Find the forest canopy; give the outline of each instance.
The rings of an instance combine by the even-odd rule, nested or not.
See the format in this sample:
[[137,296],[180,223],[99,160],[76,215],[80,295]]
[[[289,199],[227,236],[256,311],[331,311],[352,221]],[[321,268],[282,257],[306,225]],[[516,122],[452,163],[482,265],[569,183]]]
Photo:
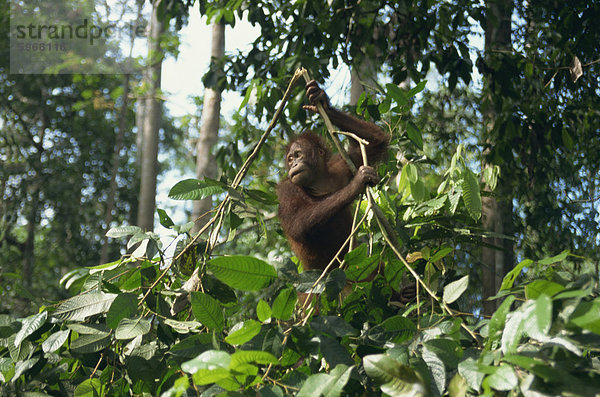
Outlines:
[[[128,37],[105,37],[101,47],[91,48],[89,40],[57,62],[49,57],[34,74],[15,69],[11,25],[14,13],[46,23],[36,2],[6,2],[0,13],[0,317],[0,395],[320,396],[363,395],[418,396],[595,396],[600,388],[599,205],[600,197],[600,29],[600,1],[413,1],[333,0],[326,2],[166,0],[102,3],[71,0],[61,5],[66,16],[104,26],[119,20],[132,28]],[[390,143],[370,178],[371,186],[352,204],[352,226],[344,257],[324,270],[305,270],[288,243],[278,216],[277,184],[286,178],[285,159],[289,142],[306,129],[320,135],[336,154],[346,151],[357,137],[337,131],[321,113],[308,112],[304,84],[314,78],[332,97],[349,99],[343,111],[382,128]],[[175,117],[169,113],[170,93],[160,86],[163,59],[178,56],[183,29],[197,11],[212,28],[210,66],[182,79],[202,81],[205,89],[192,99],[198,113]],[[224,52],[225,35],[246,23],[261,31],[248,48]],[[171,171],[186,176],[169,187],[169,207],[156,207],[157,181]],[[243,99],[233,116],[220,112],[225,92],[237,92]],[[344,88],[333,82],[341,69],[352,75]],[[84,69],[98,53],[102,59],[100,72]]]

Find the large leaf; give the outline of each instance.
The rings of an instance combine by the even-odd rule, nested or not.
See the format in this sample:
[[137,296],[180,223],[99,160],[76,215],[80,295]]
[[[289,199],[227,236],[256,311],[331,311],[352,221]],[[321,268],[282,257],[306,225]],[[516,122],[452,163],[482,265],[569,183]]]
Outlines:
[[328,387],[331,380],[330,376],[324,373],[317,373],[310,376],[304,383],[297,395],[297,397],[319,397],[323,395]]
[[569,321],[577,326],[600,335],[600,300],[597,299],[591,302],[585,301],[580,303],[570,317]]
[[260,333],[261,327],[261,323],[255,320],[246,320],[241,327],[231,332],[225,339],[225,341],[233,345],[240,345],[245,343],[249,341],[253,338]]
[[314,397],[320,396],[329,397],[337,397],[341,395],[344,387],[347,383],[354,367],[349,367],[343,364],[339,364],[332,370],[330,374],[318,373],[310,376],[304,383],[297,395],[299,397]]
[[53,314],[54,317],[64,320],[79,321],[84,321],[87,317],[108,311],[117,294],[113,294],[100,292],[93,292],[85,294],[79,295],[66,300],[61,303]]
[[277,364],[278,362],[277,358],[269,352],[262,351],[248,350],[239,350],[232,354],[230,363],[229,368],[235,370],[241,367],[246,364],[258,364],[260,365]]
[[224,188],[222,184],[216,181],[208,180],[187,179],[179,182],[174,186],[171,189],[168,194],[169,198],[177,200],[201,200],[214,194],[223,192]]
[[118,295],[113,301],[107,314],[106,324],[112,329],[116,329],[122,319],[132,317],[137,313],[137,298],[134,294],[128,293],[124,293]]
[[102,385],[101,381],[97,378],[93,378],[91,379],[87,379],[80,383],[76,388],[74,392],[74,397],[95,397],[103,395],[102,390]]
[[384,354],[364,356],[363,361],[364,369],[368,376],[372,378],[381,385],[380,387],[383,392],[392,396],[421,397],[426,397],[426,389],[424,384],[419,375],[411,368],[402,364],[390,357]]
[[181,369],[186,372],[192,374],[196,372],[200,369],[222,368],[227,369],[231,361],[231,357],[228,353],[224,351],[213,350],[209,350],[204,352],[195,358],[181,364]]
[[268,303],[261,299],[258,303],[257,306],[256,311],[258,319],[262,322],[264,322],[270,319],[272,315],[272,310]]
[[480,369],[478,363],[472,358],[470,357],[458,364],[458,371],[461,376],[463,376],[469,386],[474,390],[479,391],[481,386],[482,381],[485,375]]
[[464,292],[467,289],[469,281],[469,276],[467,275],[460,279],[450,283],[444,287],[443,294],[443,301],[448,304],[453,302],[457,300]]
[[21,328],[15,337],[14,344],[15,346],[19,346],[23,340],[40,328],[46,321],[48,314],[47,310],[32,316],[25,318],[22,323]]
[[511,306],[515,299],[515,295],[509,295],[502,303],[498,309],[494,313],[488,324],[488,336],[487,345],[489,349],[494,342],[498,340],[502,335],[506,321],[506,317],[510,310]]
[[210,329],[222,331],[224,327],[224,317],[223,310],[216,299],[204,293],[195,291],[191,293],[191,299],[192,311],[197,320]]
[[351,281],[358,281],[368,278],[376,269],[379,262],[379,255],[369,256],[368,251],[368,247],[366,244],[362,244],[345,255],[345,260],[347,267],[345,271],[347,279]]
[[277,273],[273,266],[261,260],[248,256],[226,256],[212,259],[208,263],[208,269],[221,281],[233,288],[249,291],[259,290],[267,286],[277,278]]
[[59,349],[64,343],[67,339],[69,335],[70,331],[68,330],[61,330],[50,335],[42,344],[42,348],[45,353],[51,353]]
[[463,199],[468,212],[471,217],[472,218],[477,221],[481,217],[482,209],[482,203],[480,193],[479,181],[473,172],[466,168],[463,174],[462,188],[463,192]]
[[534,299],[538,298],[542,293],[550,297],[565,289],[565,287],[555,282],[547,280],[536,280],[529,284],[525,288],[525,294],[527,299]]
[[323,395],[326,397],[337,397],[341,395],[344,387],[347,383],[354,368],[354,366],[349,367],[343,364],[339,364],[330,372],[330,379],[328,387]]
[[412,122],[409,121],[406,125],[406,130],[407,136],[415,146],[422,150],[423,148],[423,140],[421,132],[417,126],[417,125]]
[[312,320],[311,325],[314,330],[321,333],[339,337],[354,335],[358,334],[358,331],[355,329],[343,319],[337,316],[317,316]]
[[115,338],[119,340],[130,339],[147,334],[151,328],[151,324],[149,319],[140,318],[135,319],[123,318],[119,323],[115,331]]
[[110,229],[106,234],[107,237],[114,238],[118,238],[125,237],[139,233],[142,233],[142,229],[140,227],[136,226],[118,226],[120,227],[115,227]]
[[512,288],[515,280],[524,268],[529,267],[534,261],[527,259],[518,264],[514,269],[507,273],[503,280],[500,290],[504,290]]
[[445,390],[446,369],[444,363],[437,354],[432,351],[426,346],[423,350],[422,355],[423,360],[426,364],[430,371],[431,375],[433,379],[433,383],[437,390],[439,395],[443,395]]
[[78,353],[93,353],[102,350],[108,346],[110,342],[110,336],[107,334],[84,334],[75,339],[70,345],[71,350]]
[[290,287],[281,291],[275,299],[272,306],[272,313],[275,318],[285,321],[289,320],[292,316],[297,300],[298,300],[296,290],[292,287]]
[[516,374],[514,370],[511,366],[505,364],[501,364],[500,367],[495,368],[494,373],[489,376],[486,380],[489,386],[497,390],[504,391],[508,391],[514,389],[518,384],[518,379]]

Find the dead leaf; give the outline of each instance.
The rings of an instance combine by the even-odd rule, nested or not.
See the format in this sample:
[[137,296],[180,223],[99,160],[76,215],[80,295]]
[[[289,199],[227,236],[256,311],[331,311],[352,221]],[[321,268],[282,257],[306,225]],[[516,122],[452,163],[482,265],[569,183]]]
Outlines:
[[580,61],[577,56],[574,56],[570,66],[569,69],[572,82],[574,83],[583,75],[582,66]]

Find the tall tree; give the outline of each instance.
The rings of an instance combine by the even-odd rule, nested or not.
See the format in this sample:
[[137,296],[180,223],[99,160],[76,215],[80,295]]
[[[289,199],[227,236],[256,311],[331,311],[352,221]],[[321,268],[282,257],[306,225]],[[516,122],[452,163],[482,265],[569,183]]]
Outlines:
[[[210,83],[206,86],[204,97],[201,119],[200,135],[196,145],[196,175],[199,180],[205,177],[214,179],[217,175],[217,163],[213,153],[213,149],[218,140],[218,136],[220,124],[220,115],[222,84],[219,83],[218,77],[223,75],[222,59],[224,55],[225,45],[225,25],[222,20],[213,24],[212,29],[211,68],[217,78],[210,79]],[[207,214],[212,207],[212,201],[210,197],[194,201],[193,211],[192,215],[195,222],[194,230],[196,232],[204,226],[209,218]]]
[[[496,80],[495,76],[502,71],[498,68],[502,63],[502,58],[512,53],[511,38],[511,20],[513,5],[511,1],[499,0],[487,0],[486,5],[485,30],[485,62],[489,72],[485,75],[484,104],[484,128],[488,131],[493,130],[497,118],[496,105],[502,101],[500,90],[500,82]],[[481,259],[482,265],[483,297],[483,313],[490,316],[497,308],[497,302],[487,299],[496,294],[508,269],[513,263],[512,241],[499,237],[487,237],[483,239],[487,245],[482,247]],[[512,233],[512,207],[510,199],[500,200],[490,192],[490,187],[486,185],[485,189],[490,193],[482,198],[482,220],[485,231],[495,236],[503,235]],[[487,148],[484,156],[482,169],[491,169],[493,165],[489,156],[489,147],[494,145],[494,141],[488,140],[484,143]],[[500,184],[499,191],[503,188]]]
[[159,7],[162,0],[153,0],[152,5],[152,11],[150,23],[150,33],[148,43],[149,54],[145,95],[144,113],[145,119],[143,123],[140,174],[141,179],[140,184],[139,203],[137,220],[138,226],[145,230],[153,230],[158,166],[158,154],[159,132],[162,108],[162,103],[159,97],[162,61],[165,56],[160,46],[160,40],[164,30],[164,25],[159,14]]

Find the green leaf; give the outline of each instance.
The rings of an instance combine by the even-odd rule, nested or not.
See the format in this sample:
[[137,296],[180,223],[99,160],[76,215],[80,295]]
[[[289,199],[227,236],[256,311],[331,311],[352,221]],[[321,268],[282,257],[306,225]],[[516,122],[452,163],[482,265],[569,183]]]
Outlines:
[[355,329],[343,319],[337,316],[317,316],[311,321],[311,325],[314,330],[320,333],[326,334],[339,337],[349,336],[358,334],[358,331]]
[[245,343],[249,341],[261,332],[261,323],[257,321],[253,320],[248,320],[243,323],[242,327],[230,333],[225,339],[226,342],[233,345],[240,345]]
[[87,379],[80,383],[75,389],[74,393],[74,397],[97,397],[103,395],[102,390],[102,385],[101,381],[97,378],[93,378],[91,379]]
[[247,364],[256,364],[261,365],[278,364],[277,358],[272,354],[268,352],[263,351],[245,350],[239,350],[231,355],[231,360],[229,366],[230,369],[235,370]]
[[176,200],[201,200],[214,194],[225,192],[223,184],[217,181],[209,180],[186,179],[177,183],[176,185],[172,187],[168,194],[169,198]]
[[19,346],[23,340],[25,340],[28,336],[32,334],[42,326],[46,322],[48,315],[47,310],[42,312],[28,317],[22,321],[21,327],[15,337],[14,344],[15,346]]
[[42,350],[46,353],[51,353],[59,349],[64,344],[68,337],[70,332],[69,330],[61,330],[50,335],[42,344]]
[[504,277],[500,290],[506,290],[512,288],[514,282],[523,269],[530,266],[534,261],[527,259],[522,261]]
[[221,281],[233,288],[249,291],[259,290],[266,287],[277,278],[277,273],[273,266],[261,260],[248,256],[226,256],[212,259],[207,264],[210,271]]
[[545,280],[536,280],[529,284],[525,288],[525,295],[527,299],[536,299],[542,294],[549,295],[547,296],[551,297],[565,289],[562,285],[551,281]]
[[327,299],[333,300],[339,295],[346,284],[346,276],[343,270],[336,268],[330,272],[327,276],[325,280],[325,288]]
[[380,387],[383,392],[392,396],[403,396],[426,397],[426,388],[418,374],[411,368],[402,364],[390,357],[384,354],[377,355],[368,355],[363,358],[363,366],[368,376],[372,378],[381,385]]
[[518,379],[514,370],[512,367],[506,364],[502,364],[496,368],[493,374],[489,375],[486,379],[489,386],[496,390],[503,391],[509,391],[517,387],[518,383]]
[[408,104],[409,100],[406,94],[401,88],[394,84],[390,83],[386,84],[387,97],[389,97],[393,99],[400,106]]
[[116,329],[122,319],[132,317],[137,313],[137,298],[134,294],[128,293],[122,293],[117,296],[112,303],[107,313],[107,317],[106,321],[106,325],[112,329]]
[[82,354],[98,352],[104,349],[109,345],[111,340],[109,335],[102,334],[85,334],[81,335],[70,344],[71,350],[77,353],[82,353]]
[[600,300],[597,299],[591,302],[584,301],[579,304],[569,318],[569,322],[579,327],[595,333],[596,334],[600,334]]
[[347,383],[354,368],[354,366],[349,367],[343,364],[339,364],[330,372],[330,380],[328,383],[328,387],[323,394],[326,397],[337,397],[342,395],[343,389]]
[[428,199],[428,192],[422,180],[417,180],[416,182],[412,183],[410,183],[410,192],[413,198],[416,202],[420,203]]
[[18,379],[19,377],[30,369],[34,367],[37,362],[39,361],[39,357],[35,357],[25,360],[16,362],[15,365],[15,372],[13,376],[13,379]]
[[560,262],[564,261],[568,256],[571,252],[568,250],[566,250],[555,256],[550,258],[546,258],[539,261],[538,262],[539,264],[544,265],[549,265]]
[[125,237],[139,233],[143,232],[141,228],[137,226],[118,226],[120,227],[115,227],[110,229],[106,234],[107,237],[112,238],[120,238]]
[[476,221],[481,217],[482,209],[482,205],[480,193],[479,183],[474,173],[468,169],[465,169],[463,173],[463,178],[461,186],[463,191],[463,200],[468,211],[470,216]]
[[466,381],[464,377],[457,373],[450,382],[448,386],[448,391],[450,396],[455,397],[465,397],[467,394],[468,386]]
[[271,308],[268,303],[261,299],[258,303],[257,306],[256,310],[258,319],[263,323],[271,318],[272,314],[272,312]]
[[414,183],[416,183],[418,179],[418,172],[417,168],[414,164],[411,163],[407,164],[403,167],[403,172],[406,171],[407,177],[409,182]]
[[146,335],[150,331],[151,327],[150,320],[141,317],[136,319],[123,318],[119,323],[115,331],[115,338],[118,340],[132,339],[138,336]]
[[427,82],[427,80],[422,80],[424,81],[420,81],[416,86],[412,88],[408,91],[407,96],[411,98],[413,97],[420,92],[423,91],[426,86]]
[[368,251],[368,246],[363,243],[345,255],[345,261],[347,265],[347,269],[345,270],[346,278],[351,281],[358,281],[363,280],[370,276],[377,268],[379,261],[379,255],[369,256]]
[[181,363],[181,369],[186,372],[192,374],[196,373],[199,369],[210,369],[219,368],[228,369],[231,361],[231,356],[227,352],[218,350],[208,350],[191,360]]
[[275,299],[272,306],[272,312],[274,317],[280,320],[286,321],[291,318],[297,301],[297,295],[296,290],[292,287],[290,287],[281,291]]
[[395,343],[401,343],[410,339],[414,336],[417,329],[413,321],[401,315],[397,315],[388,318],[378,325],[372,328],[369,334],[370,339],[384,343],[388,341]]
[[515,295],[508,295],[493,315],[489,322],[488,327],[488,339],[486,345],[489,348],[491,348],[494,342],[498,340],[502,335],[503,330],[505,325],[506,317],[510,310],[511,306],[515,299]]
[[535,323],[530,325],[530,327],[527,327],[528,330],[535,329],[536,333],[529,333],[530,336],[535,337],[539,334],[546,336],[550,329],[552,321],[552,299],[545,294],[541,294],[535,301],[534,311],[533,311]]
[[444,287],[443,294],[443,301],[448,304],[449,304],[457,300],[466,290],[468,286],[469,280],[469,276],[467,275],[460,279],[450,283]]
[[518,345],[524,332],[525,322],[529,320],[529,314],[532,308],[530,304],[526,303],[520,307],[518,311],[513,312],[506,323],[501,340],[501,348],[503,353],[506,354],[514,352]]
[[485,375],[482,371],[480,371],[478,363],[472,358],[470,357],[458,364],[458,371],[461,376],[463,376],[469,386],[474,390],[479,391],[483,379]]
[[208,328],[213,330],[222,331],[224,327],[224,317],[223,310],[216,299],[204,293],[193,291],[191,294],[191,301],[192,311],[196,319]]
[[96,324],[76,323],[72,323],[67,325],[68,328],[80,334],[96,335],[107,336],[110,334],[110,329],[103,324]]
[[406,130],[407,136],[413,144],[419,148],[421,150],[423,150],[423,140],[421,132],[417,126],[412,122],[408,122],[406,126]]
[[61,303],[53,314],[53,316],[61,320],[82,321],[90,316],[106,312],[108,311],[117,294],[111,294],[100,292],[89,292],[91,293],[82,294],[66,300]]
[[158,208],[156,209],[157,213],[159,217],[160,224],[165,228],[169,228],[174,225],[174,223],[165,210]]
[[296,396],[299,397],[313,397],[322,396],[325,392],[328,387],[331,380],[330,375],[323,373],[318,373],[310,376],[304,383],[302,387]]
[[206,385],[219,382],[231,378],[233,381],[232,375],[229,369],[219,368],[215,368],[213,369],[200,369],[194,373],[193,378],[194,384],[199,385]]
[[429,369],[434,382],[433,382],[436,388],[439,395],[443,395],[445,390],[446,369],[445,368],[444,363],[440,358],[440,357],[425,346],[422,352],[422,358],[425,363]]
[[430,258],[429,257],[429,261],[434,263],[437,262],[445,257],[449,254],[453,252],[454,248],[446,246],[441,248]]

